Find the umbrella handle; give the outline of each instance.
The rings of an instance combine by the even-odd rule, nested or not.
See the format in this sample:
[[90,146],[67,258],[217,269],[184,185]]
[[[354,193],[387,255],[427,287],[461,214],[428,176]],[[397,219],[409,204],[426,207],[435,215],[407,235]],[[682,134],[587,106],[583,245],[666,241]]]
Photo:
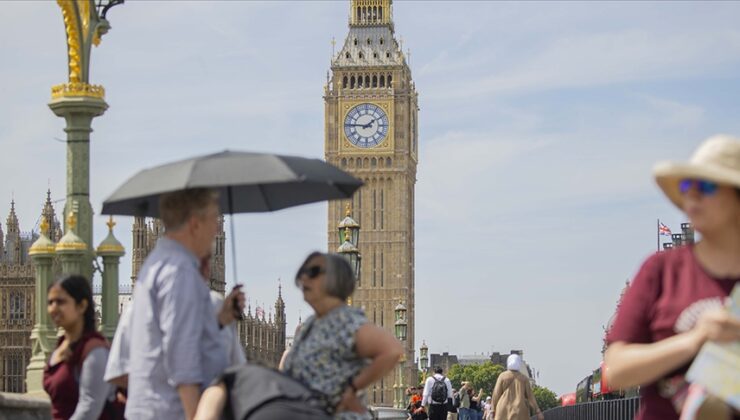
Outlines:
[[[233,270],[234,281],[236,285],[238,278],[237,273],[237,263],[236,259],[235,238],[234,230],[233,213],[233,203],[232,188],[230,185],[227,189],[228,212],[230,216],[230,223],[231,245],[232,262]],[[243,319],[242,313],[237,308],[233,308],[235,313],[234,314],[239,320]]]

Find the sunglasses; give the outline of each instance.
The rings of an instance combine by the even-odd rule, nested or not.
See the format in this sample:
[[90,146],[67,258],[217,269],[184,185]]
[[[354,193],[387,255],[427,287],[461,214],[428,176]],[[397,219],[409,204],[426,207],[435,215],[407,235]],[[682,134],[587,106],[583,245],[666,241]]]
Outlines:
[[324,273],[325,273],[325,269],[319,266],[315,265],[314,266],[304,267],[299,270],[297,275],[296,280],[303,275],[306,275],[308,278],[313,279]]
[[684,179],[679,182],[679,190],[682,194],[686,194],[690,191],[693,186],[696,186],[697,191],[698,191],[703,195],[709,196],[715,194],[718,188],[718,184],[714,182],[704,180],[690,179]]

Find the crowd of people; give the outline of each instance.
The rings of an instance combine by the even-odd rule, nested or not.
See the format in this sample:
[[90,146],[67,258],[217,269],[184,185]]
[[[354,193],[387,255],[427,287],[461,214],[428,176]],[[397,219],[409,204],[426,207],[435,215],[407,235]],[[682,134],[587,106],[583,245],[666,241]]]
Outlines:
[[[208,262],[220,215],[217,196],[208,189],[189,189],[164,195],[160,202],[160,215],[166,231],[139,271],[132,304],[121,318],[112,344],[96,331],[90,280],[76,275],[63,277],[48,287],[48,316],[63,332],[45,367],[43,385],[51,398],[53,419],[128,419],[140,420],[312,418],[369,419],[363,391],[394,368],[402,353],[402,346],[389,332],[370,323],[361,310],[345,305],[355,288],[355,277],[347,261],[336,255],[312,252],[301,265],[294,280],[315,312],[296,333],[295,343],[283,356],[279,372],[249,365],[236,338],[234,323],[243,311],[245,295],[238,287],[223,299],[211,294],[207,285]],[[656,168],[656,180],[670,200],[684,211],[701,238],[697,244],[653,255],[645,262],[625,295],[607,339],[605,375],[613,389],[641,385],[642,399],[638,420],[678,419],[691,386],[684,374],[704,343],[740,341],[740,321],[728,312],[724,303],[740,278],[740,139],[720,135],[705,141],[688,164],[663,164]],[[528,419],[533,413],[542,419],[528,379],[520,373],[521,358],[511,355],[490,396],[483,400],[484,391],[464,382],[455,390],[440,367],[425,382],[423,388],[410,390],[408,413],[411,419],[504,420]],[[713,401],[710,418],[731,419],[734,410],[725,403],[706,397],[705,402]]]
[[410,420],[528,420],[533,412],[540,420],[544,418],[533,395],[529,377],[521,373],[523,362],[519,354],[511,354],[507,360],[507,370],[499,375],[496,383],[489,396],[483,398],[485,391],[481,388],[476,391],[470,381],[462,381],[459,389],[453,388],[451,381],[444,374],[443,368],[436,367],[433,374],[426,379],[423,387],[413,387],[406,390],[409,401],[407,412]]

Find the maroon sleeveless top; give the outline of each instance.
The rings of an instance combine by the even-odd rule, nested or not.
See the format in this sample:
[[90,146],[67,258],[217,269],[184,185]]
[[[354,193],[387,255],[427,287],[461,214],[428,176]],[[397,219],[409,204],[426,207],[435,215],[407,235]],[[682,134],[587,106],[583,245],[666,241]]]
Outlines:
[[[70,418],[76,409],[79,397],[79,380],[84,360],[88,353],[95,348],[109,346],[105,338],[96,331],[86,332],[73,346],[71,357],[53,366],[47,362],[44,369],[43,384],[44,390],[49,394],[51,401],[52,419],[57,420],[66,420]],[[57,345],[57,349],[65,338],[60,336]],[[101,415],[101,419],[106,419],[105,410]]]

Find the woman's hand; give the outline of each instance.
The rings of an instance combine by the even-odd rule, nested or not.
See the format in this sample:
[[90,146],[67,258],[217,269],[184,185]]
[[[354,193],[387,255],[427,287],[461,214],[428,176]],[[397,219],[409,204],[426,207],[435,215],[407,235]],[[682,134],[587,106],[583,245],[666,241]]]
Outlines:
[[355,391],[351,387],[347,387],[342,395],[341,399],[337,407],[336,411],[341,412],[345,411],[350,412],[363,413],[367,411],[357,396]]
[[537,413],[537,419],[540,420],[544,420],[545,418],[543,413],[542,412],[538,412],[540,413]]
[[700,345],[707,341],[727,342],[740,340],[740,319],[734,318],[729,311],[723,308],[717,308],[704,311],[698,319],[693,331],[697,334]]

